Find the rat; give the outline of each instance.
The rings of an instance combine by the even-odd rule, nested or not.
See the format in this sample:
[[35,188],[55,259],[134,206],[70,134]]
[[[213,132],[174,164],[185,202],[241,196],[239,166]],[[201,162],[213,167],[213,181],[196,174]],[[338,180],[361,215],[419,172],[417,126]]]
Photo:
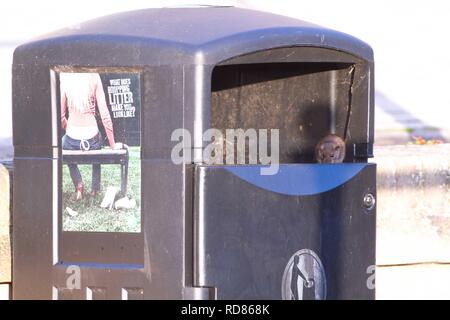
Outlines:
[[342,163],[345,157],[346,150],[345,143],[343,139],[337,135],[333,134],[328,134],[320,140],[317,144],[315,149],[315,153],[316,159],[318,163]]

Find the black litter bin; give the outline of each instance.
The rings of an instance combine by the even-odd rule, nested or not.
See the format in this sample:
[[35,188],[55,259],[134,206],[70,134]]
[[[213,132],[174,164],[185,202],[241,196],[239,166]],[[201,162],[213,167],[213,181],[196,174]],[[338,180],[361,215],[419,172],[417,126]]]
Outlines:
[[[374,299],[376,165],[366,162],[372,156],[374,112],[374,70],[372,49],[366,44],[348,35],[282,16],[231,7],[151,9],[117,14],[82,23],[78,27],[61,30],[18,47],[14,53],[13,74],[13,138],[14,146],[13,237],[13,298],[18,299]],[[228,153],[207,162],[203,155],[210,142],[206,133],[212,128],[224,133],[230,129],[242,129],[250,140],[252,131],[260,139],[266,129],[270,138],[279,138],[279,146],[269,146],[272,154],[278,150],[279,165],[271,173],[260,171],[276,163],[264,161],[260,144],[254,158],[249,150],[240,163],[227,162]],[[329,132],[345,138],[346,150],[344,162],[337,164],[317,164],[313,152],[318,141]],[[223,146],[230,141],[216,141]]]

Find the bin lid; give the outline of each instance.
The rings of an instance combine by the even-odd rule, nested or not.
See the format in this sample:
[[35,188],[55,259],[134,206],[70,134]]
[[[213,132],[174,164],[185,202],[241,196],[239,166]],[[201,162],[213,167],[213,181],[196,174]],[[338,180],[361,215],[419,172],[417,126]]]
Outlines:
[[81,42],[86,41],[128,43],[136,43],[166,50],[168,54],[175,51],[179,63],[187,62],[184,58],[191,62],[199,63],[197,57],[202,55],[201,63],[210,64],[215,64],[227,59],[244,54],[273,48],[291,46],[309,46],[329,48],[349,53],[367,61],[373,61],[373,52],[370,46],[355,37],[303,21],[281,15],[234,7],[213,7],[157,8],[118,13],[88,21],[46,35],[35,39],[32,43],[38,42],[42,45],[56,45],[60,42]]

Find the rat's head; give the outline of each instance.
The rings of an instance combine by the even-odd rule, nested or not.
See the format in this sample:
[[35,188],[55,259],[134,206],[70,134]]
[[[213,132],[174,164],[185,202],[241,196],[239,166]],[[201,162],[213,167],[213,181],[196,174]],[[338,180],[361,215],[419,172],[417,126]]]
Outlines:
[[323,139],[319,142],[316,148],[316,160],[320,163],[342,163],[344,159],[345,155],[345,144],[343,140],[339,137],[334,135],[329,135]]

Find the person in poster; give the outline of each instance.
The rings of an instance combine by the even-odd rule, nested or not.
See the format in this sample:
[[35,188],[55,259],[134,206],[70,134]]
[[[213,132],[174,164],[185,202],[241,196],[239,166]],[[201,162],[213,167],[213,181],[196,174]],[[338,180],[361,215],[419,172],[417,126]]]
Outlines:
[[[125,146],[121,143],[115,143],[113,125],[107,105],[99,73],[60,73],[61,127],[65,130],[65,134],[62,139],[62,148],[65,150],[98,150],[102,148],[103,144],[103,139],[98,127],[96,115],[97,110],[106,134],[109,145],[112,149],[120,149]],[[74,200],[81,200],[83,196],[84,188],[83,180],[79,169],[76,164],[68,164],[70,175],[75,188],[75,192],[73,196]],[[92,181],[90,195],[95,196],[100,189],[101,181],[101,168],[100,164],[92,164]]]

